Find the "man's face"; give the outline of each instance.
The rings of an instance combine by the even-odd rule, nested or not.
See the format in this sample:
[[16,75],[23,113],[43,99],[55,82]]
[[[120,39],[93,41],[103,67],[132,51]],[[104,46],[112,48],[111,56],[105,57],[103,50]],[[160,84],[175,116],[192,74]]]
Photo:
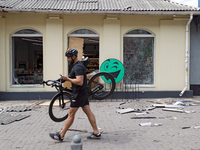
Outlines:
[[[74,61],[73,61],[74,58],[75,60],[76,56],[71,56],[73,57],[67,57],[67,60],[70,65],[73,65]],[[73,58],[73,59],[72,59],[72,58]]]
[[72,61],[72,58],[71,57],[67,57],[67,60],[70,65]]

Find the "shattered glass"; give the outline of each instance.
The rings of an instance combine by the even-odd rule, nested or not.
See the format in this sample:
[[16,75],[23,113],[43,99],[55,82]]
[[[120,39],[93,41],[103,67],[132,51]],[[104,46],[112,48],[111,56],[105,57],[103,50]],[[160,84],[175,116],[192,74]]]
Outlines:
[[124,84],[153,84],[154,82],[154,38],[152,37],[124,37],[124,46],[123,57],[124,62],[123,62],[125,70],[124,80]]

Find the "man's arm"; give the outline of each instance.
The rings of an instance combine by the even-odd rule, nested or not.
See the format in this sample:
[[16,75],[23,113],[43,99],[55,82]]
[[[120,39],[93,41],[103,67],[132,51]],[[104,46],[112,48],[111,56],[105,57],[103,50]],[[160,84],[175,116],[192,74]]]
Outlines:
[[82,75],[78,76],[75,76],[77,77],[73,79],[68,77],[69,76],[61,76],[62,78],[63,79],[67,81],[69,81],[73,83],[74,84],[81,86],[83,85],[84,76]]

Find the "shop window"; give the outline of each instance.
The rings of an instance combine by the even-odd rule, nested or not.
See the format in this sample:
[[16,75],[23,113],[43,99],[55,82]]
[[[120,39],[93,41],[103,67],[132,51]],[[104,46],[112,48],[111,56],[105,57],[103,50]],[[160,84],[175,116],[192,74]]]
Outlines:
[[154,84],[154,36],[150,33],[148,31],[137,29],[139,30],[133,30],[129,32],[124,36],[123,45],[123,62],[125,70],[124,83],[125,84],[141,84],[150,85]]
[[42,84],[43,78],[43,39],[42,34],[34,30],[30,29],[24,29],[14,33],[12,36],[12,85],[29,85]]
[[[94,71],[99,70],[99,35],[93,31],[88,29],[81,29],[74,31],[68,35],[68,47],[71,48],[76,48],[78,51],[78,59],[80,60],[85,57],[89,57],[90,59],[90,63],[87,67],[86,69],[87,73],[90,73]],[[70,66],[68,71],[70,72]]]

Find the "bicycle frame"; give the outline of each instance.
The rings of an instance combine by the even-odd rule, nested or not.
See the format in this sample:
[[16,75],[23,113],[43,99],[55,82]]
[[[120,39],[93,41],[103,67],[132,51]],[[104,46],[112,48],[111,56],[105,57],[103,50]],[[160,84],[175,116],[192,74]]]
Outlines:
[[[89,97],[96,93],[100,90],[103,89],[104,86],[103,85],[98,83],[98,86],[94,88],[92,92],[87,94],[89,95]],[[96,81],[96,83],[97,83],[97,82]]]

